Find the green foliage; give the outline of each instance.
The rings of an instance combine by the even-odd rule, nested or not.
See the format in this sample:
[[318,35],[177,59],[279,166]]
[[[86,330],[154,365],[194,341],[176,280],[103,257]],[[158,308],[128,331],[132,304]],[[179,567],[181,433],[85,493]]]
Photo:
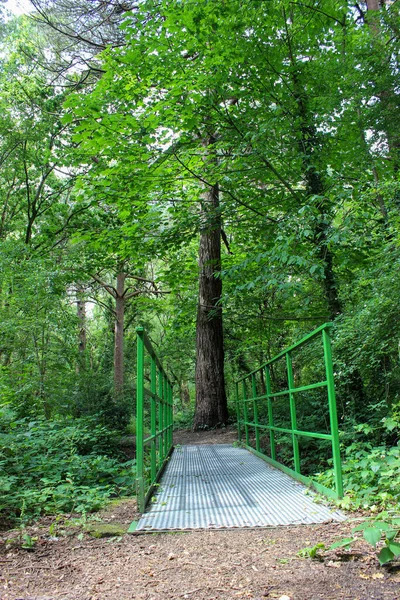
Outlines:
[[[398,356],[398,339],[400,332],[396,315],[396,304],[400,290],[397,279],[394,274],[399,264],[398,249],[391,243],[379,245],[379,268],[377,264],[377,255],[373,252],[371,258],[364,263],[364,268],[358,272],[357,277],[346,290],[348,311],[337,321],[334,350],[336,356],[337,380],[343,399],[346,416],[360,423],[365,421],[375,427],[377,438],[380,434],[382,441],[395,438],[382,428],[380,421],[397,408],[400,391],[400,370]],[[355,369],[359,371],[364,385],[365,401],[357,404],[347,384]]]
[[191,429],[193,422],[194,406],[189,406],[180,410],[179,410],[174,413],[174,427],[178,429]]
[[377,557],[381,566],[386,564],[400,555],[400,544],[398,538],[400,531],[400,517],[391,517],[387,512],[380,514],[378,518],[366,520],[351,530],[355,535],[351,538],[346,538],[338,541],[331,545],[330,549],[334,549],[342,547],[349,549],[353,543],[359,539],[358,532],[362,532],[363,539],[376,549],[379,544],[379,550],[377,553]]
[[319,551],[323,551],[325,549],[325,545],[322,543],[317,543],[315,546],[311,547],[306,547],[297,552],[297,556],[301,557],[302,558],[309,558],[314,559],[322,562],[322,558]]
[[34,550],[35,546],[35,539],[33,538],[28,534],[23,534],[22,539],[23,539],[23,543],[21,547],[26,550],[30,551]]
[[[343,463],[343,473],[345,497],[341,503],[344,508],[360,508],[376,510],[378,507],[382,508],[400,506],[400,441],[394,446],[383,445],[375,446],[363,437],[345,448],[345,455]],[[333,470],[328,470],[316,477],[316,480],[328,486],[333,485]],[[355,431],[368,430],[368,426],[355,426]]]
[[134,461],[120,462],[115,444],[115,435],[105,427],[96,423],[94,419],[87,418],[78,420],[68,419],[53,421],[23,419],[16,421],[2,419],[0,423],[0,462],[2,474],[0,480],[0,516],[11,520],[17,519],[23,522],[43,514],[54,514],[60,512],[71,512],[84,513],[96,510],[103,506],[108,498],[131,493],[134,481]]
[[130,435],[136,435],[137,428],[137,424],[136,417],[131,416],[131,417],[127,425],[126,426],[126,433]]

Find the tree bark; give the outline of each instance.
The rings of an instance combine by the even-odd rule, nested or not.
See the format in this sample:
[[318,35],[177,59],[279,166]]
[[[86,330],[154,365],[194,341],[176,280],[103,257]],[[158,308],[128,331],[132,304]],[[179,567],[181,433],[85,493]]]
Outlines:
[[366,0],[367,8],[370,11],[379,11],[382,3],[381,0]]
[[86,304],[84,300],[78,298],[77,303],[77,312],[79,323],[79,352],[84,353],[86,349],[87,344],[86,329]]
[[190,405],[190,394],[188,385],[186,381],[181,381],[180,384],[180,399],[182,407],[186,407]]
[[332,321],[340,315],[343,311],[342,303],[339,297],[337,280],[334,271],[334,256],[328,245],[326,227],[320,224],[317,228],[315,237],[317,248],[317,252],[318,256],[322,262],[323,266],[324,277],[322,283],[330,317]]
[[124,287],[126,276],[122,271],[117,274],[117,282],[115,299],[116,301],[115,336],[114,353],[114,389],[116,397],[123,393],[124,379],[124,320],[125,304]]
[[206,190],[203,195],[202,212],[202,226],[200,236],[199,259],[199,295],[196,326],[196,404],[194,422],[194,429],[207,429],[226,423],[228,416],[227,401],[225,389],[224,368],[223,323],[221,300],[222,290],[222,281],[218,276],[221,266],[221,218],[219,210],[219,192],[218,185],[214,185]]

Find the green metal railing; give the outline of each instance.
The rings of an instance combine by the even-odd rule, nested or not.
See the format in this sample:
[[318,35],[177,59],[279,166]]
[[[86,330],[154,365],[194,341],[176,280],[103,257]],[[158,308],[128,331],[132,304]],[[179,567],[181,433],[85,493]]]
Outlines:
[[137,473],[136,485],[139,512],[143,512],[173,448],[173,410],[172,385],[157,356],[143,328],[137,328],[137,376],[136,451]]
[[[241,378],[236,383],[236,400],[239,440],[242,441],[242,429],[244,429],[246,444],[247,448],[274,466],[288,473],[297,479],[309,485],[313,485],[317,490],[329,496],[339,498],[343,497],[343,488],[338,425],[330,335],[331,323],[326,323],[318,328],[290,347],[280,353],[262,366]],[[335,484],[334,491],[301,474],[300,463],[299,440],[302,437],[331,441]],[[296,394],[317,388],[327,388],[329,415],[329,434],[297,429]],[[325,380],[307,385],[296,387],[295,383],[292,358],[295,352],[319,337],[321,335],[325,370]],[[277,459],[277,449],[276,436],[277,432],[290,435],[292,441],[294,469],[281,464]],[[285,390],[274,392],[271,387],[271,370],[276,363],[284,359],[286,363],[285,368],[288,386]],[[274,402],[281,397],[286,397],[288,401],[287,409],[290,415],[291,427],[279,427],[275,425],[274,414]],[[264,431],[269,433],[269,457],[261,451],[260,437]],[[257,389],[257,376],[262,376],[264,383],[264,389],[260,394]],[[259,418],[260,407],[265,408],[266,422]],[[248,418],[251,412],[253,419]],[[254,434],[250,440],[250,432]],[[267,407],[260,405],[266,403]],[[254,443],[255,448],[250,444]]]

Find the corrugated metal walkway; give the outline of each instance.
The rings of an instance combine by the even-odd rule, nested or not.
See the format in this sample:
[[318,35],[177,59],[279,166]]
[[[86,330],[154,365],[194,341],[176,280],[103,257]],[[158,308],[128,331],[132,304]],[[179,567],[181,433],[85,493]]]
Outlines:
[[311,492],[305,493],[305,487],[287,475],[271,466],[245,449],[237,448],[230,445],[187,445],[175,449],[160,482],[160,487],[147,511],[138,523],[136,532],[181,530],[235,528],[317,523],[334,520],[341,521],[346,518],[343,514],[319,503],[315,503]]

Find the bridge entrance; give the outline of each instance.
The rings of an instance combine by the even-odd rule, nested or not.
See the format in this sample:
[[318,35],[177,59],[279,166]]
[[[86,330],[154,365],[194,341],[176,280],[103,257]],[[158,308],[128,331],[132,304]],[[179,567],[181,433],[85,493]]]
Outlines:
[[[328,496],[339,498],[343,494],[338,428],[329,330],[332,326],[328,322],[236,383],[236,401],[239,441],[238,445],[184,445],[173,449],[173,418],[172,385],[143,330],[138,329],[137,386],[137,493],[139,511],[144,513],[139,523],[131,526],[136,532],[270,526],[319,523],[334,520],[339,521],[345,518],[343,514],[315,501],[315,496],[306,488],[311,486]],[[311,438],[331,445],[334,487],[330,489],[314,483],[309,476],[301,473],[300,442]],[[297,422],[296,399],[300,394],[309,394],[315,390],[324,391],[326,402],[318,401],[316,406],[325,412],[326,431],[316,431]],[[297,352],[314,342],[321,343],[322,357],[319,362],[325,377],[306,384],[299,383],[296,367]],[[293,452],[291,465],[279,463],[280,439],[289,436]],[[273,386],[273,381],[284,382],[282,390]],[[279,364],[283,362],[285,367],[283,378],[279,373]],[[286,412],[289,420],[284,425],[279,421]]]

